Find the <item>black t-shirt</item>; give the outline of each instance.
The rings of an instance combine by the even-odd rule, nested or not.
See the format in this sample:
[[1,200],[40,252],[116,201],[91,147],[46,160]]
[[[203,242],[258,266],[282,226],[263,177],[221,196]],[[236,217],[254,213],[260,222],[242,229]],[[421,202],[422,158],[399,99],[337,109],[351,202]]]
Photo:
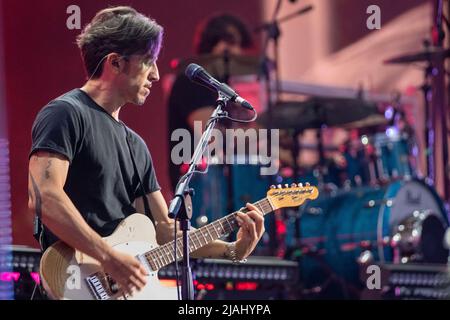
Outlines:
[[[61,154],[69,160],[70,164],[64,190],[90,226],[103,237],[112,233],[120,221],[136,211],[133,205],[134,200],[142,194],[139,183],[139,179],[135,172],[127,141],[127,137],[133,153],[139,175],[142,180],[146,194],[160,189],[154,170],[150,153],[142,138],[122,123],[117,121],[83,91],[79,89],[75,89],[50,102],[39,112],[32,128],[32,145],[30,156],[37,151],[42,150]],[[57,239],[49,230],[44,231],[46,245],[52,244]]]
[[[217,93],[212,91],[201,85],[194,83],[187,78],[184,73],[180,73],[174,81],[168,102],[168,128],[169,150],[169,157],[174,146],[180,142],[176,141],[171,141],[171,136],[174,130],[183,128],[188,130],[190,132],[193,142],[193,131],[188,122],[188,118],[189,114],[198,109],[204,107],[214,107],[217,97]],[[178,165],[175,165],[171,159],[169,159],[169,171],[172,187],[174,189],[180,176],[180,170]],[[194,146],[192,142],[191,153],[193,153]]]

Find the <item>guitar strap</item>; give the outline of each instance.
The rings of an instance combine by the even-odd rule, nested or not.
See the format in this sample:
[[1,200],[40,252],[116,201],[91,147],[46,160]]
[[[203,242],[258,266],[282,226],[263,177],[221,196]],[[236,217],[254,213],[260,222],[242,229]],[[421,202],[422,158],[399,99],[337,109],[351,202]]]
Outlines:
[[143,183],[138,171],[135,159],[131,145],[129,139],[129,131],[126,127],[122,122],[122,124],[125,130],[126,136],[126,140],[130,154],[136,176],[138,177],[140,193],[143,198],[144,207],[145,213],[151,220],[155,224],[154,219],[151,213],[151,212],[148,200]]
[[33,226],[33,236],[38,243],[40,244],[40,248],[43,253],[46,248],[47,248],[46,244],[44,242],[44,226],[42,223],[41,216],[40,212],[35,212]]

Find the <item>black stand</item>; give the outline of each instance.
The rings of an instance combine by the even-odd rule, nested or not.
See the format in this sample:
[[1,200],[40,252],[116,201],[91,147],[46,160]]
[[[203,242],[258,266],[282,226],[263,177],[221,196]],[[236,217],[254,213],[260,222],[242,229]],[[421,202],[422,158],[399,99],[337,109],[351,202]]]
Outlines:
[[[432,75],[433,67],[431,59],[428,59],[428,64],[424,71],[424,83],[421,88],[423,92],[424,99],[425,113],[425,145],[426,169],[426,177],[428,185],[434,185],[435,180],[434,155],[434,140],[435,138],[433,122],[433,115],[431,111],[431,96],[432,90],[431,79]],[[429,43],[425,42],[426,49],[429,45]]]
[[180,223],[180,228],[182,232],[183,252],[182,280],[182,300],[194,300],[194,293],[192,273],[191,266],[190,268],[189,250],[185,251],[185,247],[187,250],[189,247],[189,241],[188,234],[191,225],[190,220],[192,217],[192,204],[191,197],[193,194],[193,189],[189,189],[184,191],[183,199],[183,205],[179,213],[177,219]]
[[[448,117],[447,102],[445,96],[445,70],[444,57],[441,53],[434,63],[437,71],[437,75],[433,77],[433,85],[434,89],[433,98],[433,106],[435,114],[435,119],[436,123],[441,123],[439,124],[442,143],[442,149],[443,189],[443,193],[445,201],[450,201],[450,171],[448,147],[448,140],[447,121]],[[443,41],[445,37],[445,33],[443,27],[443,5],[444,7],[443,0],[436,0],[434,9],[435,13],[435,19],[434,30],[437,35],[434,40],[434,44],[438,49],[443,49]],[[436,149],[435,151],[435,160],[436,158]]]
[[[221,117],[227,114],[222,110],[226,105],[228,99],[219,92],[219,97],[216,102],[216,108],[209,120],[191,159],[189,168],[186,174],[180,178],[175,191],[175,195],[169,206],[169,217],[180,222],[180,227],[182,232],[183,246],[182,250],[183,256],[182,281],[182,300],[194,300],[194,294],[192,278],[192,274],[189,261],[189,240],[188,233],[191,225],[190,222],[192,215],[193,207],[192,209],[191,195],[193,195],[193,190],[188,186],[193,175],[196,171],[196,166],[200,161],[202,156],[205,152],[212,134],[212,130]],[[176,251],[174,256],[177,256]]]
[[[279,23],[287,21],[295,17],[303,14],[313,9],[313,6],[309,5],[295,12],[281,18],[277,19],[277,16],[281,8],[282,1],[278,0],[272,17],[272,21],[255,28],[254,32],[258,32],[262,30],[266,31],[267,36],[264,41],[263,50],[263,54],[261,72],[264,76],[267,82],[267,88],[269,103],[268,109],[269,119],[271,115],[270,111],[271,103],[271,98],[270,70],[273,69],[275,74],[275,102],[279,102],[279,97],[281,90],[281,86],[279,70],[279,48],[278,41],[281,34]],[[270,61],[267,54],[267,51],[270,40],[272,40],[274,49],[274,61]]]

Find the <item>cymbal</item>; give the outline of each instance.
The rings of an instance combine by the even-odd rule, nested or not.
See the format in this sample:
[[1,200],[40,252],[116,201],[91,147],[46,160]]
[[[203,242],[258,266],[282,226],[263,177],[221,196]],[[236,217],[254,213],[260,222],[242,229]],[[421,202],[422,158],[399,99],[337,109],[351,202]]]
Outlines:
[[369,116],[360,120],[358,120],[341,126],[345,129],[357,129],[373,127],[383,125],[387,125],[388,121],[383,115],[379,114],[372,114],[374,115],[369,115]]
[[195,56],[184,59],[180,62],[178,68],[179,72],[184,72],[185,68],[191,63],[195,63],[201,66],[214,76],[223,76],[225,72],[225,59],[229,58],[229,70],[230,76],[238,76],[259,74],[260,66],[260,58],[256,56],[227,54],[227,58],[224,54],[220,55],[207,54],[205,55]]
[[422,51],[411,53],[405,54],[400,56],[394,57],[384,61],[384,63],[388,64],[395,63],[408,63],[433,60],[439,58],[446,58],[450,57],[450,49],[445,49],[438,47],[428,47],[427,49]]
[[330,127],[337,127],[366,118],[369,116],[377,113],[377,107],[375,103],[360,99],[336,98],[323,98],[315,97],[303,102],[297,102],[291,101],[279,103],[273,107],[271,120],[269,125],[269,115],[267,111],[258,118],[260,123],[268,127],[270,124],[273,128],[286,129],[305,129],[320,128],[324,125]]

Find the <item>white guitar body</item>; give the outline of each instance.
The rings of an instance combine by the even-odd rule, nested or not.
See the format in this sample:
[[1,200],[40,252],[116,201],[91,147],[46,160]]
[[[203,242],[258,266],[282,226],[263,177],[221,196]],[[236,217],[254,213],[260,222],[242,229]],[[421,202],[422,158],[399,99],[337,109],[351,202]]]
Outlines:
[[[88,300],[97,300],[108,299],[117,300],[121,299],[138,300],[170,300],[177,299],[176,287],[169,287],[161,284],[156,272],[148,268],[147,284],[143,289],[132,296],[114,295],[106,297],[101,288],[95,294],[96,287],[94,282],[89,285],[88,278],[97,272],[103,271],[99,262],[87,255],[73,249],[62,242],[59,242],[48,248],[42,257],[40,270],[42,283],[49,296],[53,299]],[[119,251],[135,256],[141,255],[158,246],[154,227],[149,218],[142,214],[133,214],[124,220],[109,237],[103,239]]]
[[[177,286],[170,287],[162,285],[157,275],[159,269],[182,257],[182,243],[180,238],[160,246],[157,244],[155,230],[150,219],[143,214],[133,214],[122,221],[111,236],[103,239],[117,250],[127,253],[138,258],[148,270],[147,284],[144,289],[131,296],[120,295],[116,289],[114,281],[105,274],[99,262],[91,257],[72,248],[61,241],[54,244],[45,251],[41,259],[40,272],[42,283],[49,296],[54,299],[110,300],[129,299],[157,299],[162,300],[177,299]],[[308,199],[316,199],[319,193],[318,189],[307,184],[306,186],[293,184],[291,187],[281,188],[281,186],[269,190],[266,198],[254,203],[264,215],[280,208],[298,206]],[[239,228],[236,217],[237,211],[189,233],[190,253]],[[177,254],[173,253],[176,242]],[[243,207],[240,212],[246,212]]]

